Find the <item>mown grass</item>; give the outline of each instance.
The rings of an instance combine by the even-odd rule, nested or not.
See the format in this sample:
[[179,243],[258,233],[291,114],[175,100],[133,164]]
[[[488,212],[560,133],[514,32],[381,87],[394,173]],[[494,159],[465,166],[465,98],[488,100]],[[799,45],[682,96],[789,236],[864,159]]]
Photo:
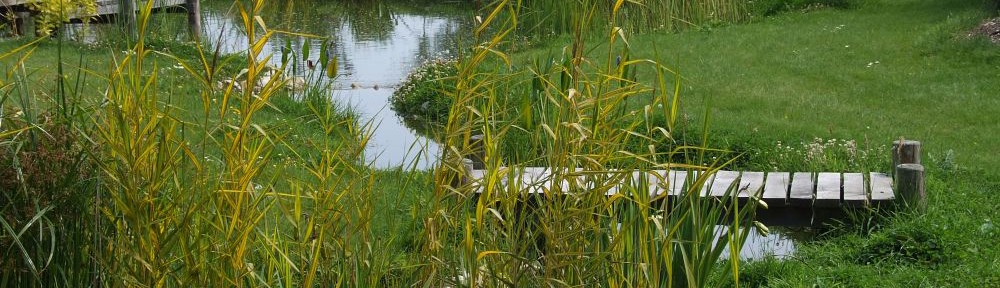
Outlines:
[[[821,229],[821,236],[798,247],[798,253],[789,260],[751,263],[741,275],[744,284],[781,287],[822,286],[997,286],[1000,253],[993,224],[997,218],[1000,157],[993,144],[998,141],[1000,102],[1000,49],[982,39],[967,39],[966,32],[993,13],[987,1],[909,1],[865,1],[848,9],[816,8],[792,11],[752,23],[674,33],[651,33],[632,37],[631,58],[651,57],[671,65],[683,76],[684,112],[694,129],[700,129],[705,107],[710,107],[710,142],[745,154],[735,168],[759,170],[797,170],[810,166],[801,159],[782,158],[780,145],[801,147],[817,138],[854,140],[860,148],[877,151],[899,137],[923,141],[925,165],[929,167],[928,189],[930,208],[926,215],[898,215],[865,223],[852,223]],[[525,69],[538,59],[559,58],[563,47],[556,41],[514,55],[516,65]],[[603,57],[608,50],[598,42],[588,42],[592,57]],[[868,167],[875,170],[888,170],[889,154],[883,155]],[[656,80],[652,70],[638,71],[639,82]]]

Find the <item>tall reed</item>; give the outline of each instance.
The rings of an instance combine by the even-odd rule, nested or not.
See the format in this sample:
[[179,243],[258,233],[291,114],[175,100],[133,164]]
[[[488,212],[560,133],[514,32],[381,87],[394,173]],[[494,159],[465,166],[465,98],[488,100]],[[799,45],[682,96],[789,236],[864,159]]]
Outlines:
[[[93,150],[76,149],[93,168],[95,183],[70,179],[85,190],[84,208],[96,208],[97,222],[86,216],[62,223],[47,217],[60,206],[39,205],[15,223],[4,217],[2,281],[20,286],[215,287],[303,286],[542,286],[542,285],[708,286],[714,270],[725,269],[736,275],[738,262],[717,263],[726,246],[736,252],[746,236],[753,205],[741,206],[732,198],[713,199],[690,196],[664,202],[652,194],[649,179],[635,179],[629,171],[681,168],[696,176],[676,181],[695,196],[706,184],[710,174],[726,163],[704,163],[705,158],[680,163],[670,161],[685,151],[702,151],[708,147],[687,147],[672,138],[680,100],[677,75],[654,61],[628,58],[628,35],[623,29],[612,28],[591,35],[592,23],[600,21],[597,4],[573,21],[573,41],[564,52],[562,62],[535,68],[529,76],[513,73],[504,50],[519,24],[519,2],[501,0],[474,31],[477,44],[456,63],[454,101],[444,133],[440,164],[431,180],[433,195],[425,206],[413,209],[422,231],[385,239],[373,228],[375,219],[391,218],[376,203],[398,195],[377,190],[379,174],[362,162],[373,124],[347,117],[325,96],[325,90],[305,90],[300,113],[284,124],[266,125],[261,118],[267,112],[279,110],[287,77],[281,77],[297,57],[283,57],[282,67],[268,67],[272,56],[262,50],[277,35],[313,37],[269,28],[261,16],[265,1],[234,1],[250,49],[239,59],[245,78],[217,87],[222,78],[236,77],[221,68],[222,56],[196,45],[197,60],[151,49],[146,42],[153,2],[145,2],[136,19],[127,51],[117,53],[101,73],[87,70],[83,75],[98,75],[105,85],[95,91],[72,89],[80,98],[94,100],[94,108],[76,110],[70,132]],[[537,144],[537,160],[552,170],[550,182],[532,183],[518,177],[525,168],[521,163],[505,163],[500,143],[528,140]],[[462,158],[475,152],[470,143],[473,133],[486,136],[483,146],[487,168],[482,180],[470,181]],[[30,130],[45,126],[30,123],[12,127],[0,122],[0,139],[20,138],[2,144],[7,148],[26,143]],[[168,88],[159,65],[180,65],[188,84],[197,87],[184,93]],[[323,136],[299,142],[283,132],[283,126],[313,126]],[[591,59],[583,44],[588,37],[607,39],[611,53]],[[53,231],[73,231],[82,220],[93,223],[80,234],[65,240],[51,237]],[[652,86],[635,81],[635,69],[653,69],[659,77]],[[386,248],[401,240],[421,245],[418,255]],[[28,84],[0,85],[6,95],[32,99],[26,91],[3,87],[28,87]],[[37,119],[32,101],[21,101],[23,119]],[[531,87],[532,99],[508,97],[520,85]],[[336,75],[336,60],[320,61],[321,74]],[[626,101],[645,101],[643,110],[627,110]],[[625,1],[617,1],[609,15],[621,15]],[[718,241],[716,223],[730,223]],[[607,18],[607,27],[619,27],[620,16]],[[666,117],[666,125],[654,125],[653,117]],[[58,253],[44,245],[59,245]],[[13,205],[0,205],[5,214]],[[526,191],[545,191],[531,196]]]
[[[624,1],[621,5],[614,1],[582,0],[562,1],[558,0],[540,0],[536,1],[518,1],[517,6],[522,29],[529,34],[568,33],[573,31],[578,20],[586,14],[581,12],[592,8],[595,16],[605,20],[615,16],[621,17],[616,25],[632,32],[643,32],[657,30],[671,31],[729,23],[736,23],[748,20],[752,4],[748,1],[732,0],[674,0],[652,1]],[[610,28],[602,26],[608,22],[594,22],[590,28]]]
[[[447,128],[441,165],[435,170],[435,195],[430,212],[424,219],[425,235],[423,281],[426,286],[565,286],[592,285],[616,287],[708,286],[713,272],[720,269],[737,278],[739,258],[732,254],[726,264],[719,264],[721,253],[728,247],[737,254],[749,230],[754,203],[742,207],[735,199],[736,187],[729,187],[728,196],[720,199],[697,197],[712,174],[725,164],[696,157],[680,163],[671,161],[674,154],[701,155],[686,151],[706,151],[708,147],[687,147],[671,138],[679,112],[679,77],[665,67],[649,59],[629,59],[627,33],[617,25],[626,1],[615,1],[608,18],[601,18],[597,5],[577,7],[579,16],[573,20],[573,42],[567,44],[561,63],[534,70],[525,82],[511,72],[509,58],[503,51],[507,38],[518,29],[520,1],[500,1],[480,17],[481,23],[475,30],[478,46],[458,60],[456,83]],[[541,161],[550,175],[540,179],[526,179],[532,170],[519,163],[504,163],[500,142],[523,141],[537,144]],[[686,196],[665,202],[666,195],[653,195],[650,178],[632,176],[633,168],[644,175],[655,169],[686,169],[692,176],[682,180],[653,176],[661,186],[675,184],[687,191]],[[482,153],[486,165],[482,177],[470,182],[470,172],[461,158]],[[606,40],[611,52],[593,59],[583,45],[589,36]],[[635,81],[634,69],[653,69],[659,77],[651,87]],[[522,91],[512,87],[532,87],[532,93],[508,98],[509,91]],[[598,19],[608,19],[604,31],[588,33]],[[628,110],[627,101],[645,101],[642,110]],[[650,127],[657,114],[669,120],[664,126]],[[472,144],[472,134],[483,134],[482,146]],[[648,151],[633,151],[626,145],[637,142]],[[718,223],[731,223],[719,236]],[[528,138],[511,137],[525,130]]]
[[[379,282],[389,271],[386,252],[374,248],[383,244],[370,236],[373,172],[360,164],[361,149],[369,136],[368,128],[341,117],[330,102],[315,99],[305,102],[310,112],[303,120],[309,125],[315,125],[332,137],[345,126],[352,136],[347,144],[327,138],[308,149],[290,144],[276,129],[259,125],[258,114],[274,107],[271,101],[283,93],[285,67],[268,68],[270,57],[262,49],[276,34],[289,33],[268,28],[260,16],[265,1],[234,2],[248,39],[242,90],[235,88],[239,80],[218,89],[214,87],[220,77],[212,59],[218,57],[199,49],[202,58],[192,62],[157,52],[178,62],[200,86],[200,95],[162,95],[150,87],[157,87],[157,69],[147,58],[154,54],[143,45],[151,5],[144,8],[137,19],[138,41],[111,71],[106,109],[100,113],[98,128],[104,185],[113,202],[104,210],[114,230],[101,262],[107,284],[115,286],[303,286],[328,285],[369,286]],[[172,102],[200,100],[203,118],[186,122]],[[274,151],[279,148],[292,153],[279,168]]]

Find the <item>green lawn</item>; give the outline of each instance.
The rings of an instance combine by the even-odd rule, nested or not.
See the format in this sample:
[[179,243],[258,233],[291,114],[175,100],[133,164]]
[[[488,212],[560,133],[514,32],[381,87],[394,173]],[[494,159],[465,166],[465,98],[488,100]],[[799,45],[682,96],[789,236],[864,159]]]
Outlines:
[[[738,134],[760,133],[776,141],[797,142],[814,138],[869,139],[871,145],[884,145],[899,137],[923,141],[927,153],[939,155],[950,149],[954,149],[959,165],[988,170],[1000,164],[1000,154],[994,146],[1000,126],[997,116],[1000,109],[1000,50],[981,39],[964,39],[965,32],[986,16],[985,6],[967,1],[908,1],[880,1],[852,10],[823,9],[807,12],[791,12],[749,24],[671,34],[667,33],[632,36],[633,58],[653,58],[657,49],[661,62],[677,70],[685,78],[683,96],[692,117],[701,117],[705,99],[711,99],[713,129]],[[534,59],[559,50],[563,41],[519,54],[521,59]],[[652,70],[640,71],[640,81],[653,79]],[[592,55],[605,55],[601,48]]]
[[[710,98],[712,144],[750,153],[748,167],[771,168],[768,156],[754,156],[774,152],[778,142],[796,144],[814,139],[852,139],[871,147],[887,145],[901,137],[923,141],[924,161],[929,169],[928,190],[930,207],[926,215],[900,215],[879,220],[877,225],[843,225],[827,230],[814,241],[802,243],[796,256],[784,261],[764,261],[744,266],[744,283],[752,286],[807,287],[957,286],[980,287],[1000,285],[1000,245],[993,222],[1000,218],[1000,151],[995,144],[1000,142],[1000,48],[983,39],[968,39],[965,33],[991,14],[980,1],[954,1],[905,0],[899,1],[874,1],[849,9],[823,9],[790,12],[751,23],[683,32],[631,36],[633,58],[654,58],[675,69],[684,77],[683,92],[685,111],[695,119],[701,118]],[[517,63],[527,66],[534,59],[556,56],[566,41],[551,41],[516,55]],[[639,81],[651,82],[654,76],[650,70],[640,71]],[[592,57],[606,55],[606,48],[594,43]],[[880,161],[890,161],[887,152]]]

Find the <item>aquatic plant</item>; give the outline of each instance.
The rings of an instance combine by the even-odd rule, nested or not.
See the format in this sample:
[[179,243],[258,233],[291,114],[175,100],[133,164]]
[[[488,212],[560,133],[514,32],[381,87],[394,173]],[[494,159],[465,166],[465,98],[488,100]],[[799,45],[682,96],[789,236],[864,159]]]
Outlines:
[[455,79],[457,72],[455,61],[450,60],[436,59],[423,64],[408,75],[389,99],[392,110],[401,117],[406,125],[423,135],[432,135],[443,128],[448,118],[448,114],[453,102],[450,96],[455,87]]

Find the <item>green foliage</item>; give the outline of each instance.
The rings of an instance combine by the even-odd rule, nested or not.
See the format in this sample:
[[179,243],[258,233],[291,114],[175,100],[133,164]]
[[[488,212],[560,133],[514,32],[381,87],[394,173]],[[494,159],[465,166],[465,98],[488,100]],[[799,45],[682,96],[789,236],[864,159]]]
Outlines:
[[444,127],[449,116],[449,110],[453,103],[451,96],[454,92],[457,73],[456,63],[452,60],[436,59],[423,64],[407,76],[390,98],[391,109],[402,118],[407,126],[424,135],[433,135],[435,131],[439,131]]
[[751,5],[751,9],[755,15],[765,16],[769,16],[777,14],[781,12],[809,9],[824,8],[848,8],[862,0],[757,0]]
[[[519,17],[521,32],[538,37],[548,37],[552,35],[572,32],[578,27],[583,27],[587,30],[611,28],[607,24],[612,22],[630,32],[669,31],[681,30],[687,28],[717,25],[725,23],[735,23],[748,19],[748,2],[736,0],[679,0],[645,1],[557,0],[518,1],[515,8]],[[493,6],[486,5],[486,10],[492,10]]]
[[890,230],[874,234],[865,246],[861,247],[856,259],[857,263],[868,265],[885,263],[902,264],[937,265],[952,258],[945,243],[936,235],[924,229],[910,229],[908,230]]
[[35,16],[36,26],[36,33],[45,36],[49,35],[64,23],[69,21],[71,17],[83,15],[92,15],[96,13],[96,4],[95,0],[36,0],[28,2],[31,8],[38,14]]

